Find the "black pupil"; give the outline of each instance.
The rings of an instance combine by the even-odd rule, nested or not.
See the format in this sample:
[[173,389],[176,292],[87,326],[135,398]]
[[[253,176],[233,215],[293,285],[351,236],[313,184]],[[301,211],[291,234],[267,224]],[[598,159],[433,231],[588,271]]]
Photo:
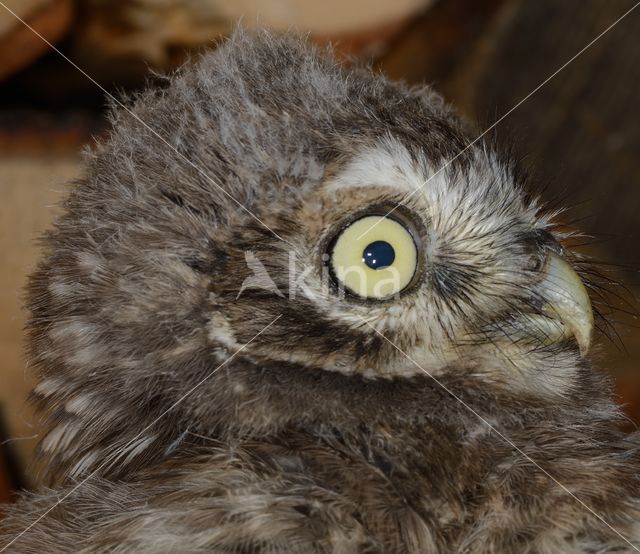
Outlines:
[[382,269],[392,265],[395,259],[395,252],[392,246],[385,241],[376,241],[369,244],[364,250],[362,256],[363,262],[369,267],[373,269]]

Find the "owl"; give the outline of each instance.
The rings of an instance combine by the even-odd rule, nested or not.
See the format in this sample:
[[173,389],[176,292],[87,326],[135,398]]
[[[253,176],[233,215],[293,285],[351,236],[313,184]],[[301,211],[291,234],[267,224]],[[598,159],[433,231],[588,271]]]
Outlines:
[[570,249],[571,236],[527,189],[527,177],[489,141],[479,140],[432,89],[393,83],[365,68],[344,67],[300,38],[238,31],[229,41],[111,112],[112,131],[85,154],[84,170],[64,204],[64,212],[44,239],[45,253],[28,286],[29,355],[38,380],[32,396],[44,418],[39,453],[44,488],[22,496],[0,523],[3,543],[10,552],[420,553],[445,552],[483,553],[632,552],[640,547],[640,440],[619,430],[620,415],[607,377],[593,369],[587,358],[594,323],[583,259]]

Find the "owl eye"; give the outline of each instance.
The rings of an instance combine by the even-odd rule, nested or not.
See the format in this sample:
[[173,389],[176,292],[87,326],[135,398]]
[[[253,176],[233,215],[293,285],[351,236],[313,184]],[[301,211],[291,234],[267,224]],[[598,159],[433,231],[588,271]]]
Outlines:
[[385,216],[370,215],[358,219],[342,230],[333,243],[333,247],[329,253],[331,270],[339,284],[355,295],[370,299],[384,299],[401,291],[407,287],[416,272],[418,256],[416,244],[411,233],[402,223]]

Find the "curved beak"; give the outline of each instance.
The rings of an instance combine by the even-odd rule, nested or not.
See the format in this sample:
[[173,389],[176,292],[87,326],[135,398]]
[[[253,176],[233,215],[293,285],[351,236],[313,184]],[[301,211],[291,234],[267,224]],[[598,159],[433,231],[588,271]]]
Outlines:
[[564,339],[574,335],[581,353],[584,356],[589,350],[594,320],[591,304],[586,288],[578,275],[568,262],[554,252],[549,252],[542,271],[543,279],[538,285],[538,292],[544,304],[542,309],[546,316],[560,323]]

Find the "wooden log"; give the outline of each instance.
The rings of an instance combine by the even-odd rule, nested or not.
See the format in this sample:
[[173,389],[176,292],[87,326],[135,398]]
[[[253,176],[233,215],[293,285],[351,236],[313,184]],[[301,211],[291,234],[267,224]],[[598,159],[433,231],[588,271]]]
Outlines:
[[5,0],[6,5],[15,15],[0,5],[0,80],[13,74],[38,58],[49,50],[48,44],[22,23],[16,16],[22,19],[49,42],[55,43],[67,33],[71,26],[73,11],[73,5],[72,0]]
[[[338,53],[346,56],[375,53],[397,33],[411,17],[428,6],[434,0],[401,0],[391,3],[385,0],[328,0],[321,5],[315,0],[298,0],[295,5],[286,0],[171,0],[162,2],[125,0],[117,3],[106,0],[82,0],[81,18],[74,40],[74,59],[99,78],[107,71],[117,71],[113,60],[120,60],[129,65],[129,72],[145,72],[149,66],[162,70],[171,69],[184,62],[189,53],[209,47],[222,36],[229,34],[239,22],[246,28],[265,27],[280,31],[295,30],[309,34],[320,42],[335,42]],[[117,80],[122,77],[112,74]]]

